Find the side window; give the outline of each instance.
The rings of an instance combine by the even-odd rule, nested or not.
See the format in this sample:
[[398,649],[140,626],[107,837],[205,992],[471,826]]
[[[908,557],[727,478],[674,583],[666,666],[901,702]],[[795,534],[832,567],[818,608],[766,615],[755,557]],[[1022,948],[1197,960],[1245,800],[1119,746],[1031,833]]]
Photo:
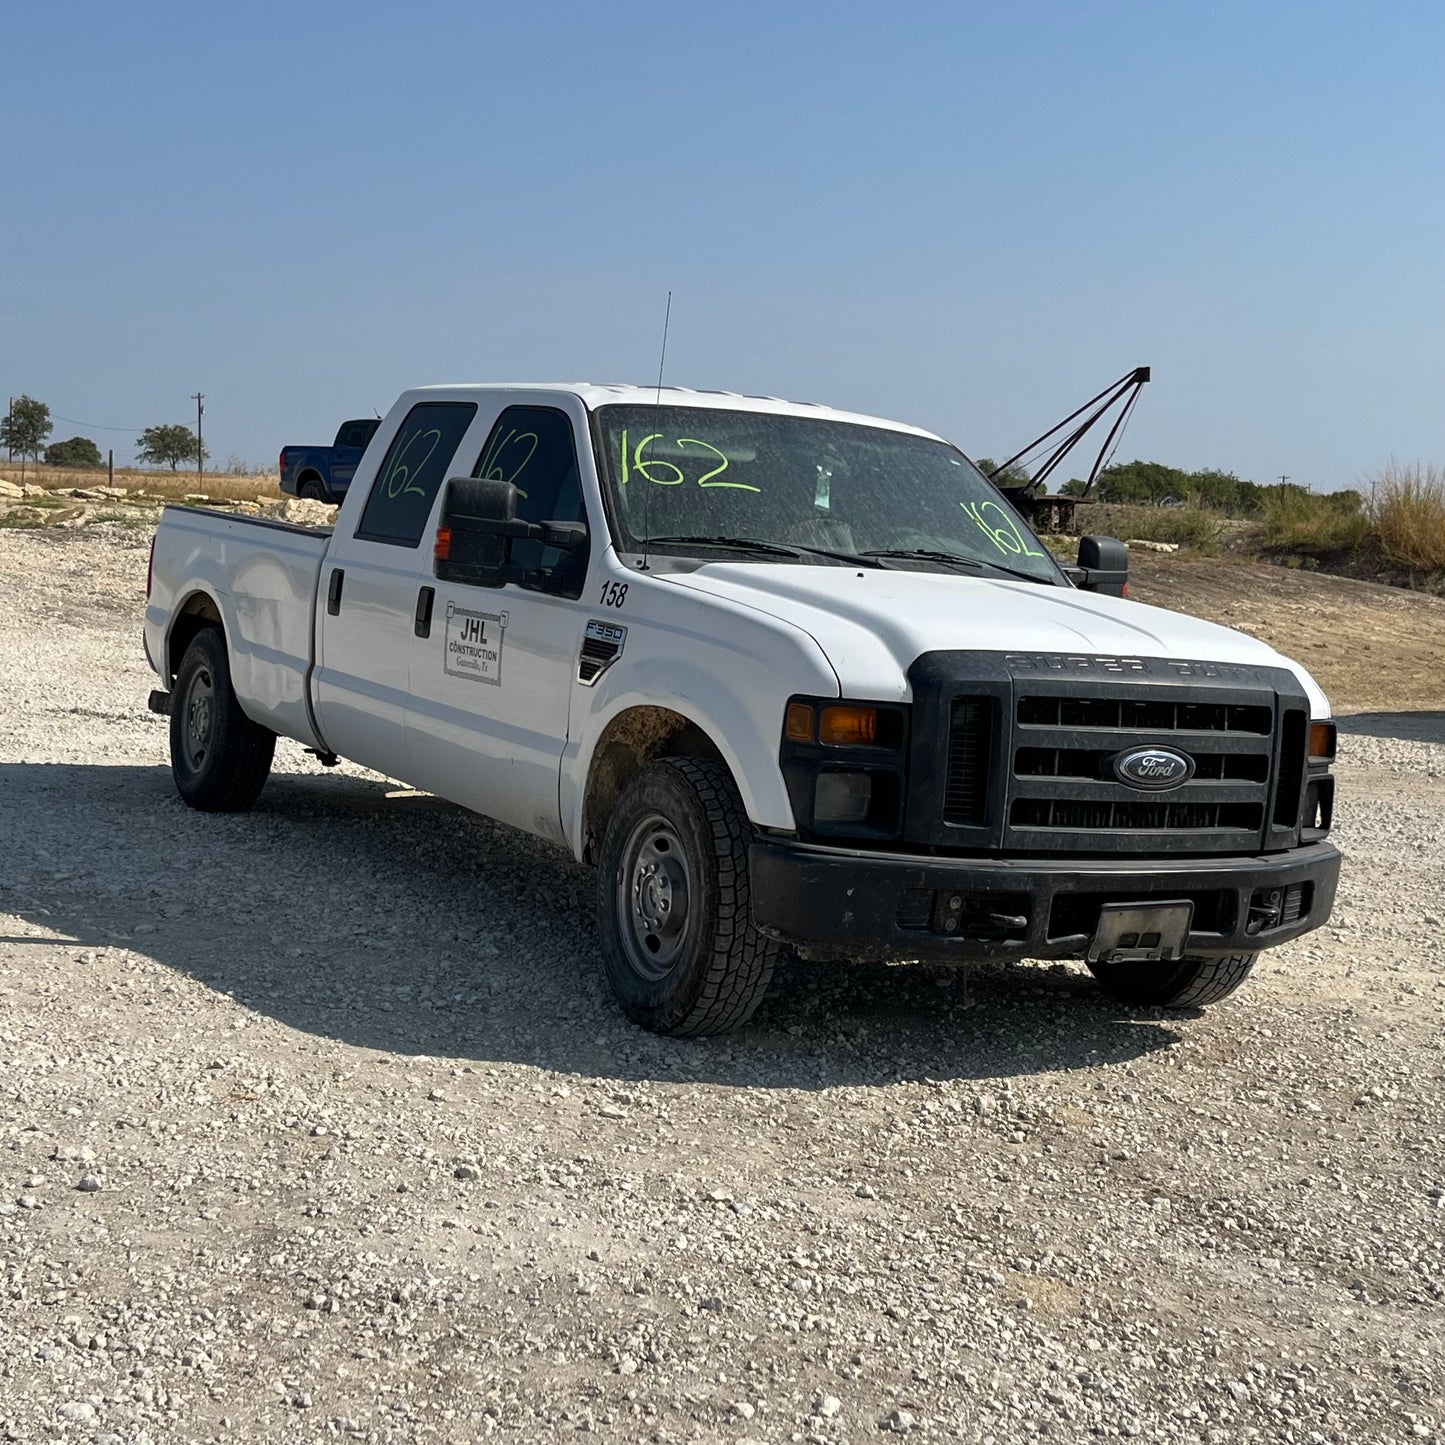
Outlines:
[[344,447],[355,447],[364,449],[374,428],[365,420],[348,423],[342,429],[341,438],[337,445]]
[[[515,406],[503,411],[487,440],[472,475],[513,482],[517,489],[517,517],[527,521],[586,522],[573,429],[570,419],[560,411],[545,407]],[[526,568],[555,568],[582,562],[579,554],[565,554],[532,540],[514,541],[512,559]]]
[[454,452],[476,413],[475,403],[419,403],[408,413],[384,458],[368,498],[355,535],[361,539],[411,547],[417,546],[427,523],[432,504],[449,469]]

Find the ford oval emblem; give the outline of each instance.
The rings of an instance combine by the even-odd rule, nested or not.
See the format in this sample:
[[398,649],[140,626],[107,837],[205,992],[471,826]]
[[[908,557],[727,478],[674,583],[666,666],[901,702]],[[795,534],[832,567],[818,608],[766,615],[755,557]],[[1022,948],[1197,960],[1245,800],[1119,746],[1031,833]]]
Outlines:
[[1152,791],[1164,791],[1180,786],[1194,776],[1195,766],[1193,759],[1170,748],[1153,746],[1132,749],[1116,755],[1112,761],[1113,772],[1120,781],[1136,789]]

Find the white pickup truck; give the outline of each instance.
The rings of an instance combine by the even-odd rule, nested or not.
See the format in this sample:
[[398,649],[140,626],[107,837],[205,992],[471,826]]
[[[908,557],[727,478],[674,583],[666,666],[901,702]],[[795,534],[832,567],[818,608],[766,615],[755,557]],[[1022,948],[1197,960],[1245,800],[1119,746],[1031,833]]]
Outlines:
[[602,961],[619,1005],[645,1028],[684,1036],[727,1031],[752,1015],[782,948],[817,960],[1082,958],[1107,990],[1141,1004],[1196,1006],[1225,997],[1246,977],[1257,953],[1325,923],[1334,901],[1340,855],[1330,843],[1335,735],[1324,694],[1302,668],[1247,635],[1126,600],[1126,550],[1112,539],[1084,538],[1077,566],[1062,568],[961,451],[914,426],[779,399],[673,388],[522,384],[437,386],[405,392],[371,439],[331,532],[171,506],[155,535],[145,626],[146,654],[163,681],[150,706],[169,716],[173,779],[186,803],[205,810],[245,810],[260,795],[279,733],[334,761],[341,756],[558,843],[597,868]]

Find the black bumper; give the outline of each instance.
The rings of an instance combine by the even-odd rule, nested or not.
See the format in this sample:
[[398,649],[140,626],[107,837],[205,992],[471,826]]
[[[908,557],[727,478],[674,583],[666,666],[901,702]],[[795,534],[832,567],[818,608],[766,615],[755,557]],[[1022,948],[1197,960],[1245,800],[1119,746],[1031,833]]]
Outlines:
[[1187,899],[1194,903],[1194,921],[1186,946],[1190,954],[1233,954],[1273,947],[1322,925],[1331,913],[1340,869],[1340,853],[1326,842],[1269,855],[1220,858],[1131,859],[949,858],[907,856],[759,839],[750,850],[753,919],[759,929],[811,958],[967,960],[997,958],[1084,958],[1103,904]]

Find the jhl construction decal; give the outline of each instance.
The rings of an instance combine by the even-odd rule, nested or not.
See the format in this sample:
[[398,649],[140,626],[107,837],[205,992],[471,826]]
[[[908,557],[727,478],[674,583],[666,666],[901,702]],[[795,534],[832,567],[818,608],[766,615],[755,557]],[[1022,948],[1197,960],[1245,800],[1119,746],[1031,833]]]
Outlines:
[[444,663],[445,671],[452,675],[491,685],[500,685],[503,647],[508,613],[489,614],[465,609],[449,602],[447,606]]

